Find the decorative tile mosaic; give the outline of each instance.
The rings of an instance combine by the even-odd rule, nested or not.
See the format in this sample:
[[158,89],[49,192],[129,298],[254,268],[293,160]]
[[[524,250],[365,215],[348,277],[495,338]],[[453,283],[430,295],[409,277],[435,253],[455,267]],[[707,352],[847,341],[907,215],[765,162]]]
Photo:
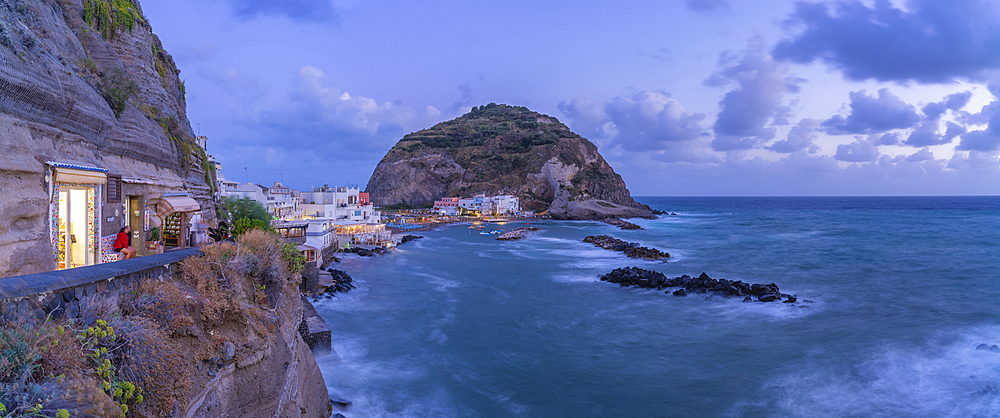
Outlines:
[[105,263],[122,260],[124,256],[122,253],[118,253],[113,251],[113,245],[118,235],[109,235],[101,238],[101,263]]

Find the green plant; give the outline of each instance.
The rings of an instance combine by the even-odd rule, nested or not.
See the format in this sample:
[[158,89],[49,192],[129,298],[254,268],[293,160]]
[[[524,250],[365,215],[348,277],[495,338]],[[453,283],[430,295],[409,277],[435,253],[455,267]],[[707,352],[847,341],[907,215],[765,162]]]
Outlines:
[[232,224],[233,235],[238,237],[251,230],[258,229],[266,231],[270,231],[269,222],[257,219],[245,218],[239,218]]
[[104,76],[100,83],[100,88],[102,95],[114,113],[116,117],[120,117],[121,113],[125,110],[128,101],[137,90],[137,85],[127,75],[122,69],[116,68]]
[[123,30],[131,31],[137,22],[142,24],[147,23],[131,0],[84,0],[84,21],[92,28],[99,31],[106,40],[110,40]]
[[150,231],[149,233],[150,241],[159,241],[160,239],[160,231],[161,231],[159,227],[153,227]]
[[262,221],[268,223],[271,218],[265,207],[255,200],[247,198],[241,198],[233,196],[229,196],[224,201],[224,206],[228,215],[228,219],[233,220],[238,220],[244,218]]
[[284,242],[281,248],[281,257],[285,260],[288,265],[289,271],[293,273],[301,271],[305,264],[306,260],[302,252],[297,249],[295,245],[289,242]]

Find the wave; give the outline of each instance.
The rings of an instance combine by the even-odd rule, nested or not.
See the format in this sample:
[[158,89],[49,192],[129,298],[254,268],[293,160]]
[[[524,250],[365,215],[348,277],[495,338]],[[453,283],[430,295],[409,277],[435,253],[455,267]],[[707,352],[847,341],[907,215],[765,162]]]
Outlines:
[[763,388],[769,399],[762,403],[744,403],[733,408],[732,415],[745,415],[761,408],[777,416],[837,417],[848,416],[885,417],[911,416],[934,417],[995,417],[1000,409],[1000,354],[985,350],[975,350],[977,345],[985,343],[989,345],[1000,343],[1000,325],[968,329],[953,338],[935,338],[922,345],[909,347],[896,344],[879,348],[867,358],[858,361],[847,369],[830,365],[807,365],[800,371],[790,373],[772,380]]

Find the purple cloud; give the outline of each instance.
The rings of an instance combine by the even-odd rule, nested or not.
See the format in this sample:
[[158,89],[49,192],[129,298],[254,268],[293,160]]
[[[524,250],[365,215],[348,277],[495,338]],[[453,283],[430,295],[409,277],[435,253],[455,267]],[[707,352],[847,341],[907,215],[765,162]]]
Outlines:
[[807,150],[811,153],[815,153],[818,149],[812,142],[818,138],[818,131],[821,123],[817,120],[808,118],[800,120],[799,124],[791,129],[786,139],[778,141],[764,148],[780,153],[792,153]]
[[575,131],[588,138],[609,140],[609,145],[620,145],[625,151],[643,152],[655,150],[670,150],[675,148],[670,143],[690,141],[700,137],[704,130],[700,124],[706,115],[685,110],[678,101],[663,93],[644,91],[635,94],[631,97],[617,97],[606,102],[596,101],[585,98],[576,98],[568,102],[562,102],[557,106],[567,117]]
[[297,22],[328,23],[336,22],[339,17],[330,0],[285,0],[281,1],[267,0],[233,0],[234,15],[244,18],[254,18],[265,15],[285,16]]
[[[771,56],[764,53],[760,44],[755,41],[738,62],[730,65],[706,80],[705,84],[712,87],[735,85],[734,89],[728,92],[719,103],[720,111],[714,125],[715,139],[711,144],[716,151],[724,151],[755,148],[760,142],[773,138],[775,129],[768,127],[769,123],[784,123],[788,120],[789,110],[781,101],[786,94],[798,92],[801,80],[794,76],[786,65],[774,61]],[[731,57],[724,56],[723,61]]]
[[730,10],[730,5],[728,0],[687,0],[685,3],[690,10],[701,13],[710,13]]
[[794,11],[786,21],[786,27],[800,30],[796,35],[777,44],[772,52],[777,59],[803,63],[820,60],[840,70],[851,80],[914,81],[921,83],[945,83],[959,78],[980,79],[986,71],[1000,68],[1000,19],[996,3],[988,0],[908,0],[906,10],[894,7],[889,0],[875,0],[871,7],[858,0],[836,1],[833,12],[826,3],[798,2]]
[[875,143],[869,139],[857,138],[855,142],[848,144],[844,144],[838,145],[836,153],[834,157],[836,160],[848,162],[873,162],[877,160],[880,154]]
[[879,133],[895,129],[904,129],[914,127],[921,119],[914,107],[893,94],[887,89],[883,88],[878,91],[878,97],[868,96],[864,90],[850,93],[851,102],[850,107],[852,112],[846,118],[839,115],[833,117],[822,123],[827,133],[835,135]]

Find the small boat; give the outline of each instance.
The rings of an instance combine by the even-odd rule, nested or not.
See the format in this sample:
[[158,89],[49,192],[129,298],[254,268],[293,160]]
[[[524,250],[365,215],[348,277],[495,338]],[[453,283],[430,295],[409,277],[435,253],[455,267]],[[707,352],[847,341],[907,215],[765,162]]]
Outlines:
[[491,233],[484,231],[480,231],[479,234],[482,235],[491,235]]
[[496,229],[489,231],[489,234],[500,234],[504,231],[501,230]]

